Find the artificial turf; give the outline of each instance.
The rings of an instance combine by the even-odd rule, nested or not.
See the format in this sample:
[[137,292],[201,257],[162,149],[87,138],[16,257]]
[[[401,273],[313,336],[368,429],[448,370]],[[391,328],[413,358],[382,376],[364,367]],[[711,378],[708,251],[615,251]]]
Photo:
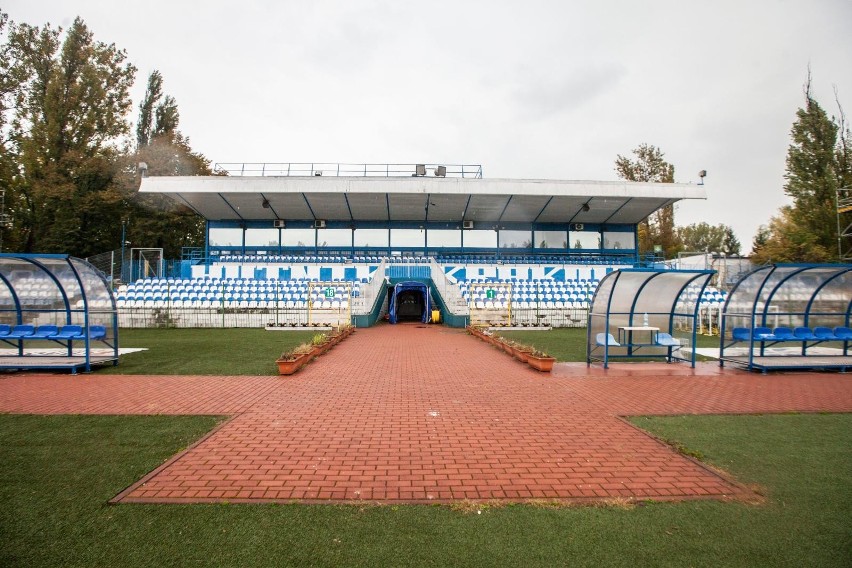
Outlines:
[[765,502],[758,504],[710,501],[554,508],[546,505],[393,506],[265,505],[107,505],[110,498],[216,424],[216,417],[114,416],[0,416],[0,566],[19,566],[669,566],[849,566],[852,545],[852,414],[807,415],[709,416],[634,418],[634,423],[678,443],[765,493]]

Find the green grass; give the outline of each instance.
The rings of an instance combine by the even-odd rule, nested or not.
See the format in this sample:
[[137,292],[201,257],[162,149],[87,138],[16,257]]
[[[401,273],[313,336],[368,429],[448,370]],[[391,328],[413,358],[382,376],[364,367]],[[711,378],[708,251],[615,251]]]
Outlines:
[[263,329],[137,329],[119,330],[120,347],[143,347],[149,350],[120,356],[119,366],[102,367],[98,372],[125,374],[159,374],[250,375],[277,375],[275,361],[282,352],[311,339],[315,332],[307,331],[267,331]]
[[[559,361],[568,362],[586,362],[586,350],[587,332],[586,328],[555,328],[547,331],[498,331],[497,334],[533,347],[545,352],[554,357]],[[698,335],[696,343],[698,347],[718,347],[720,338]],[[712,360],[699,355],[697,361]],[[649,362],[649,359],[642,359],[637,361]]]
[[630,508],[608,507],[553,508],[534,506],[483,507],[481,515],[437,506],[166,505],[106,505],[108,499],[217,423],[212,417],[0,416],[0,566],[14,566],[588,566],[848,566],[852,550],[852,414],[838,415],[804,415],[638,418],[634,422],[703,455],[748,483],[763,486],[768,500],[762,505],[708,501],[647,504]]

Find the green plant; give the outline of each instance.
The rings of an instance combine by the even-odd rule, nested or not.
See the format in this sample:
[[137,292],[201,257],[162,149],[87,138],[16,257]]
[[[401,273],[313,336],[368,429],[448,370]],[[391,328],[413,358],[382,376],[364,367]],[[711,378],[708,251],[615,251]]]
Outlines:
[[312,345],[317,346],[324,344],[328,340],[327,334],[323,333],[318,333],[313,336],[311,341]]
[[306,354],[311,351],[311,344],[305,343],[301,344],[283,352],[281,355],[280,359],[285,360],[294,360],[301,356]]

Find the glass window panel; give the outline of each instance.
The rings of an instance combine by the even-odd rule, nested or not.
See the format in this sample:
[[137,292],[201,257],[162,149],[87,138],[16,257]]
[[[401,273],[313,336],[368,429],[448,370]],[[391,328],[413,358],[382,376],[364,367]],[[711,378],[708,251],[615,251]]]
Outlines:
[[578,249],[599,249],[601,244],[600,235],[598,232],[590,231],[571,231],[569,237],[570,235],[571,248]]
[[356,247],[378,247],[387,248],[389,245],[388,229],[356,229],[354,233],[354,243]]
[[425,247],[425,229],[391,229],[391,236],[390,238],[391,246],[396,247]]
[[211,228],[209,231],[209,244],[212,246],[242,246],[243,229],[239,228]]
[[493,230],[468,230],[464,231],[463,240],[463,244],[464,248],[497,248],[497,232]]
[[534,239],[535,247],[543,249],[552,248],[567,248],[567,231],[534,231]]
[[532,248],[532,231],[510,230],[501,230],[499,233],[500,248]]
[[246,228],[245,241],[247,246],[270,246],[277,247],[279,243],[279,229],[269,228],[260,229],[258,228]]
[[609,249],[634,249],[634,233],[630,232],[618,232],[606,231],[603,233],[604,241],[604,248]]
[[310,229],[288,228],[282,230],[281,240],[282,246],[297,247],[315,247],[315,229]]
[[429,229],[427,233],[427,240],[429,248],[444,247],[450,247],[461,248],[462,231],[458,230]]
[[317,247],[351,247],[352,243],[352,229],[319,229],[317,232]]

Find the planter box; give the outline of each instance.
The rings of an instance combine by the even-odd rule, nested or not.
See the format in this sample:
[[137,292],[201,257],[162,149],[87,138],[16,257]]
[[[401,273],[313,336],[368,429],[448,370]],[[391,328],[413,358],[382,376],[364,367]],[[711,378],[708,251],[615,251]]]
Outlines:
[[556,359],[552,357],[537,357],[531,354],[527,357],[527,363],[533,368],[539,371],[544,372],[551,372]]
[[304,354],[292,359],[280,359],[276,360],[280,375],[291,375],[298,371],[300,368],[310,360],[310,354]]
[[528,359],[531,354],[531,351],[524,350],[520,349],[515,349],[513,352],[513,356],[520,361],[524,363],[528,363]]

